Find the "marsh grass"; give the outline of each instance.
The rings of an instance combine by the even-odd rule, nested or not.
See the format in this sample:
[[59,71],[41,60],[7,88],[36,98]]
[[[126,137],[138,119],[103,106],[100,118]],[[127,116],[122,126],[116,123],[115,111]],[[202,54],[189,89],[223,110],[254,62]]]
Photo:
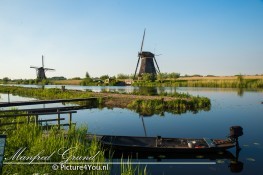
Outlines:
[[[44,160],[44,162],[67,162],[70,164],[73,162],[88,162],[90,165],[99,166],[98,162],[105,162],[105,166],[112,158],[105,158],[105,152],[99,142],[95,139],[92,140],[86,139],[87,130],[87,126],[82,126],[77,128],[73,126],[68,130],[60,130],[56,127],[54,127],[50,130],[43,130],[40,126],[33,123],[27,124],[14,124],[12,128],[5,126],[0,126],[1,134],[7,135],[7,140],[5,152],[5,158],[8,158],[3,162],[23,162],[27,164],[10,165],[6,163],[3,167],[2,173],[5,174],[28,175],[33,174],[57,175],[68,174],[80,174],[103,175],[111,174],[111,164],[108,170],[102,170],[98,171],[94,170],[84,170],[80,171],[72,170],[52,170],[52,164],[42,164],[38,165],[34,164],[29,164],[30,160],[17,160],[12,158],[17,151],[22,148],[26,148],[20,157],[25,156],[34,156],[41,152],[40,156],[47,156],[52,155],[49,160]],[[121,169],[121,174],[128,174],[132,171],[142,174],[143,170],[128,164],[129,168]],[[19,122],[25,122],[28,120],[24,117],[18,117],[16,118],[5,118],[3,122],[8,122],[12,121]],[[76,160],[73,159],[74,155],[76,158],[80,156],[89,157],[94,157],[93,159],[87,160],[80,159]],[[60,154],[69,149],[70,149],[64,157]],[[39,162],[39,160],[35,160],[34,162]],[[4,113],[0,113],[0,115],[4,115]],[[126,165],[126,162],[122,162]]]
[[62,91],[61,89],[53,88],[42,89],[40,88],[29,88],[10,86],[0,86],[0,92],[4,93],[8,93],[8,92],[14,95],[37,98],[42,99],[62,99],[79,98],[87,98],[91,97],[91,94],[89,92],[77,91],[78,90],[72,91]]
[[163,99],[143,100],[135,100],[128,105],[130,109],[134,110],[142,115],[151,115],[156,114],[163,115],[164,112],[169,112],[175,114],[179,114],[184,113],[188,111],[193,111],[191,112],[196,113],[201,110],[208,111],[210,110],[211,104],[210,99],[209,99],[205,97],[190,97],[192,98],[184,99],[176,99],[165,101]]
[[[83,98],[87,98],[92,97],[91,93],[90,92],[86,92],[75,90],[62,91],[61,89],[53,88],[44,89],[36,88],[30,88],[11,86],[0,86],[0,92],[4,93],[8,93],[8,92],[14,95],[19,95],[19,96],[35,98],[40,99],[45,99],[49,100],[56,99],[64,99]],[[96,98],[98,99],[84,101],[78,102],[74,102],[74,104],[83,105],[90,107],[99,107],[103,102],[103,98]]]
[[145,86],[152,87],[161,86],[166,87],[164,86],[183,87],[203,87],[222,88],[263,88],[263,79],[248,79],[244,78],[241,76],[237,76],[237,78],[235,79],[212,79],[188,80],[168,80],[160,82],[159,81],[151,82],[147,82],[139,81],[134,83],[133,86]]
[[[10,130],[2,131],[2,134],[7,134],[7,142],[5,154],[5,157],[9,159],[15,154],[15,152],[21,148],[26,148],[25,153],[24,151],[22,155],[31,156],[37,155],[40,151],[42,155],[50,155],[55,152],[47,162],[62,162],[69,158],[73,156],[86,156],[90,157],[95,155],[99,152],[95,158],[91,160],[92,164],[96,165],[96,162],[105,162],[106,160],[104,157],[104,152],[101,148],[100,144],[96,141],[90,141],[85,139],[87,131],[87,127],[83,126],[79,128],[72,127],[71,129],[66,132],[63,130],[59,130],[55,127],[48,131],[42,130],[40,126],[33,124],[17,124],[16,129]],[[43,173],[52,174],[85,174],[88,172],[78,171],[61,171],[59,170],[54,172],[51,168],[52,165],[29,165],[4,165],[3,170],[3,174],[31,174],[36,173],[45,174]],[[109,171],[91,171],[87,174],[109,174]],[[62,152],[70,148],[72,148],[64,158],[59,154],[59,150]],[[19,160],[11,160],[13,159],[5,161],[20,162]],[[16,120],[21,121],[26,120],[21,117]],[[73,160],[69,160],[69,162],[77,162]],[[29,160],[24,162],[30,162]]]
[[142,167],[138,165],[135,166],[135,168],[132,164],[132,163],[131,159],[126,159],[128,160],[121,159],[121,162],[123,162],[121,165],[120,171],[121,169],[121,175],[135,175],[133,174],[140,175],[146,175],[147,173],[147,169],[146,165],[142,170]]

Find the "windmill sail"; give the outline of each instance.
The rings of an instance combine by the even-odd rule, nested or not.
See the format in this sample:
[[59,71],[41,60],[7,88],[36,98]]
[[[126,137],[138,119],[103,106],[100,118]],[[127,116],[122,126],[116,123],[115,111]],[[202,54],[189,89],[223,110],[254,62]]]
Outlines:
[[[143,51],[143,47],[144,43],[145,33],[146,29],[145,28],[142,41],[141,45],[141,49],[139,53],[138,54],[138,59],[134,75],[134,79],[135,79],[139,63],[140,61],[140,67],[138,75],[141,76],[145,73],[147,73],[155,75],[158,73],[160,73],[160,71],[159,67],[155,58],[155,55],[152,53],[147,51]],[[156,70],[155,65],[156,63],[157,68]]]
[[49,68],[45,68],[44,65],[44,57],[42,54],[42,67],[30,66],[30,68],[32,68],[36,69],[37,79],[41,80],[46,79],[46,77],[45,72],[49,70],[54,70],[56,69]]

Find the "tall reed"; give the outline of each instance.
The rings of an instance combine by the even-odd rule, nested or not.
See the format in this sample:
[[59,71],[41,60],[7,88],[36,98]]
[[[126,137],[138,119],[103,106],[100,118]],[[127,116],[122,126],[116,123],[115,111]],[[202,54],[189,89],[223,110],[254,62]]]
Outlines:
[[[52,155],[49,160],[43,160],[40,162],[60,162],[65,163],[66,159],[59,154],[67,149],[71,148],[66,155],[66,158],[83,156],[88,157],[94,157],[93,159],[81,161],[79,162],[88,162],[88,165],[101,166],[106,165],[111,159],[105,158],[105,152],[98,141],[96,139],[90,140],[86,139],[87,130],[87,126],[82,126],[78,128],[74,127],[66,131],[54,127],[50,130],[44,130],[38,125],[31,123],[28,124],[14,124],[12,128],[4,126],[0,126],[1,131],[0,134],[4,134],[7,135],[7,140],[5,152],[5,158],[7,158],[4,163],[12,162],[13,163],[26,163],[24,164],[4,164],[2,171],[3,174],[7,174],[26,175],[35,174],[58,175],[69,174],[71,175],[76,174],[107,175],[113,173],[111,169],[111,165],[109,165],[109,169],[103,170],[65,170],[61,169],[55,170],[52,169],[52,164],[29,164],[30,160],[24,161],[13,159],[12,158],[19,149],[26,148],[24,152],[19,157],[28,156],[34,156],[41,152],[41,155],[45,156]],[[143,174],[143,170],[139,170],[135,167],[129,164],[130,169],[121,169],[121,174],[129,174],[131,170],[133,172],[138,170],[139,174]],[[18,123],[27,121],[26,117],[18,117],[15,119],[7,118],[6,120],[10,122],[14,120]],[[79,161],[69,159],[68,165],[83,165],[81,164],[71,163]],[[125,162],[121,162],[121,166],[127,163]],[[106,163],[101,165],[98,162]],[[37,159],[33,162],[39,162]],[[0,113],[0,115],[4,115],[4,113]]]
[[151,87],[158,86],[164,86],[183,87],[205,87],[224,88],[263,88],[263,80],[261,79],[247,79],[241,78],[243,79],[238,78],[237,79],[227,80],[229,79],[224,79],[216,80],[218,79],[212,80],[168,80],[160,82],[158,81],[152,82],[148,82],[140,81],[133,83],[133,86],[147,86]]
[[179,114],[184,113],[188,111],[191,111],[195,113],[202,110],[206,111],[210,110],[211,104],[210,99],[209,99],[205,97],[190,97],[192,98],[185,99],[179,98],[177,99],[173,99],[165,101],[161,98],[162,99],[157,99],[139,100],[135,100],[128,105],[130,109],[134,110],[142,115],[149,115],[158,114],[163,115],[164,112],[169,112],[175,114]]

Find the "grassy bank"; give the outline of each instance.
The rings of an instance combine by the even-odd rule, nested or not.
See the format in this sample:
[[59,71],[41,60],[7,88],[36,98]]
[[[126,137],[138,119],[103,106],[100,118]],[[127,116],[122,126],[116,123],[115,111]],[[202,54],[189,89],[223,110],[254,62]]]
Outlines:
[[0,92],[5,93],[10,92],[11,94],[28,97],[33,97],[39,99],[60,99],[79,98],[98,97],[94,102],[90,102],[90,104],[85,104],[93,107],[126,108],[134,110],[140,113],[147,110],[147,113],[156,114],[160,114],[164,112],[170,112],[178,114],[183,113],[190,111],[196,112],[200,110],[209,110],[211,104],[209,99],[205,97],[196,97],[189,94],[180,93],[176,93],[170,94],[164,93],[157,95],[148,94],[145,92],[135,92],[130,94],[118,93],[106,92],[98,93],[81,91],[73,90],[67,90],[63,91],[59,89],[43,89],[29,88],[10,86],[0,86]]
[[53,80],[52,79],[51,84],[58,85],[80,85],[80,84],[82,80]]
[[193,98],[185,99],[178,99],[166,101],[162,100],[164,99],[148,100],[135,100],[127,106],[131,109],[134,110],[142,115],[146,116],[155,114],[164,115],[164,112],[169,112],[174,114],[178,114],[185,113],[188,111],[191,111],[195,113],[201,110],[208,111],[210,110],[210,105],[211,107],[210,101],[208,98],[202,97],[191,97]]
[[[22,175],[31,174],[85,174],[88,172],[80,171],[64,171],[59,169],[56,171],[52,170],[52,165],[47,164],[43,164],[37,165],[28,163],[30,160],[17,160],[16,158],[12,158],[19,149],[25,148],[25,151],[19,156],[30,157],[40,154],[38,155],[42,156],[50,156],[50,158],[43,160],[35,160],[32,162],[64,162],[70,157],[79,155],[86,156],[90,157],[96,155],[93,160],[88,161],[96,166],[96,162],[105,162],[104,153],[100,146],[98,142],[85,140],[85,138],[87,131],[86,127],[77,128],[73,128],[68,131],[66,135],[64,131],[53,128],[48,132],[41,129],[38,125],[32,124],[17,124],[16,129],[10,130],[6,128],[6,130],[2,127],[1,126],[2,134],[7,134],[7,140],[5,152],[5,162],[15,162],[19,163],[23,162],[29,164],[18,165],[10,165],[6,164],[3,168],[3,174],[24,174]],[[90,171],[89,174],[110,174],[110,169],[107,171]],[[71,147],[75,149],[70,150],[65,157],[61,156],[59,151],[63,152]],[[17,121],[23,121],[23,118],[18,118]],[[76,162],[71,160],[68,162]]]
[[[7,141],[5,151],[5,156],[4,165],[2,170],[2,174],[26,175],[39,174],[53,175],[76,174],[105,175],[112,174],[111,169],[111,165],[106,166],[107,162],[111,162],[111,160],[105,158],[106,154],[97,140],[86,140],[87,126],[85,126],[78,128],[73,127],[67,131],[63,130],[58,130],[55,126],[50,130],[42,130],[41,126],[31,123],[29,124],[19,124],[0,126],[1,131],[0,134],[4,134],[7,135]],[[68,165],[83,165],[71,162],[85,162],[94,167],[98,166],[97,162],[105,162],[101,167],[104,165],[105,169],[101,170],[67,170],[59,168],[56,170],[52,169],[53,162],[58,162],[57,165],[61,162]],[[139,169],[139,166],[133,166],[128,162],[122,161],[123,164],[120,165],[119,169],[122,174],[132,175],[136,173],[141,174],[146,174],[146,168]],[[26,122],[26,118],[19,117],[17,118],[8,118],[2,119],[0,117],[1,123],[16,121],[17,122]],[[39,155],[37,156],[45,158],[41,160],[37,158],[33,160],[34,161],[25,159]],[[21,149],[25,149],[19,155],[14,153]],[[45,162],[47,163],[35,164],[33,163]],[[0,112],[0,116],[5,114]],[[23,164],[13,164],[15,163],[25,163]],[[12,162],[12,164],[8,164],[8,162]],[[32,161],[32,164],[28,163]]]
[[174,79],[166,80],[159,80],[152,82],[141,81],[137,81],[133,83],[133,86],[168,86],[179,87],[203,87],[224,88],[263,88],[263,77],[261,76],[245,76],[239,75],[241,76],[223,77],[190,77]]

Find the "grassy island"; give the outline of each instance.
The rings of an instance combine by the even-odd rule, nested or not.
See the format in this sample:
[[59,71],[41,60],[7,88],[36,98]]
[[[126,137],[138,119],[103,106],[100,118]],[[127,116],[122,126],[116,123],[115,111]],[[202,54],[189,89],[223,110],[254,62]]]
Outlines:
[[143,94],[137,92],[131,93],[102,92],[98,93],[96,92],[73,90],[66,90],[64,91],[60,89],[50,89],[30,88],[11,86],[0,86],[0,93],[8,93],[25,97],[30,97],[38,99],[61,99],[80,98],[97,97],[97,100],[88,105],[92,107],[125,108],[131,109],[143,114],[153,114],[155,113],[160,114],[164,112],[169,112],[178,114],[183,113],[187,111],[191,111],[196,112],[199,110],[209,110],[211,105],[210,100],[205,97],[193,96],[188,94],[180,93],[174,92],[176,93],[170,94],[164,93],[159,95]]

